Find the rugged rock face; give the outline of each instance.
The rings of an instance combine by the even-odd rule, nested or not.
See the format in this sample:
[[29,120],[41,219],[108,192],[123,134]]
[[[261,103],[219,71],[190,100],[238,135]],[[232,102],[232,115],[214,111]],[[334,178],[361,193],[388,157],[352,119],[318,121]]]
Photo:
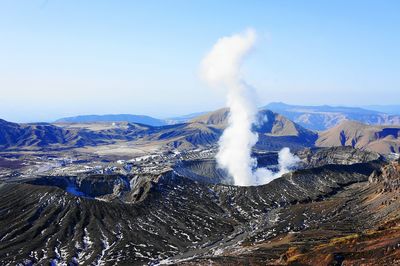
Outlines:
[[216,161],[213,159],[201,159],[199,160],[190,160],[181,162],[175,165],[174,170],[178,175],[184,176],[193,180],[198,181],[204,183],[216,184],[223,183],[229,183],[229,179],[227,175],[222,169],[218,169]]
[[305,168],[316,167],[329,164],[350,165],[350,164],[361,163],[384,159],[381,155],[375,152],[369,152],[356,149],[347,146],[341,147],[310,149],[306,149],[296,154],[303,160],[302,165]]
[[397,161],[393,161],[388,164],[380,169],[379,171],[376,171],[369,177],[369,181],[372,183],[380,184],[384,186],[385,187],[385,191],[392,190],[399,190],[399,186],[398,182],[400,182],[400,159]]
[[[83,264],[102,264],[138,265],[175,255],[193,246],[217,241],[221,236],[229,234],[233,229],[232,221],[226,218],[223,210],[214,202],[215,196],[207,187],[198,185],[187,179],[178,178],[171,172],[164,175],[141,202],[130,204],[118,202],[107,202],[75,196],[55,187],[24,184],[6,184],[1,187],[1,228],[0,256],[5,264],[19,262],[46,264],[53,260],[62,263],[73,262]],[[30,195],[21,199],[20,195]]]
[[[321,160],[309,160],[318,162],[319,166],[290,173],[266,185],[254,187],[238,187],[221,184],[197,179],[193,173],[216,175],[211,162],[203,161],[183,162],[177,169],[168,171],[158,176],[120,176],[94,175],[82,177],[60,177],[53,180],[49,177],[35,178],[26,183],[1,183],[0,188],[0,257],[4,264],[29,263],[45,264],[50,262],[107,265],[141,265],[149,263],[206,264],[213,262],[223,264],[261,263],[266,264],[286,263],[294,259],[288,249],[293,247],[312,248],[315,243],[322,243],[334,236],[344,235],[374,226],[377,219],[371,219],[369,211],[365,212],[363,195],[369,195],[368,179],[372,172],[378,173],[382,162],[373,157],[359,156],[360,161],[354,160],[355,164],[336,164],[322,165]],[[76,191],[67,191],[70,183],[75,184]],[[289,244],[297,239],[305,239],[305,243]],[[306,242],[313,238],[315,242]]]
[[[364,226],[348,232],[340,236],[336,235],[331,236],[325,241],[321,243],[314,243],[305,249],[297,246],[292,246],[283,257],[285,263],[293,265],[364,265],[398,265],[400,261],[400,254],[399,250],[400,242],[400,212],[399,214],[400,203],[398,195],[399,191],[400,173],[400,169],[399,162],[391,162],[372,174],[370,177],[370,183],[355,190],[351,199],[344,207],[349,209],[356,208],[364,213],[368,226]],[[346,218],[353,221],[363,214],[353,210],[351,214],[357,216],[352,219]]]
[[25,183],[29,184],[43,186],[52,186],[60,188],[73,195],[90,199],[93,199],[109,201],[121,201],[127,203],[135,203],[144,199],[152,187],[153,183],[157,181],[157,176],[144,175],[140,176],[128,176],[112,174],[97,174],[95,175],[65,176],[48,176],[36,178]]
[[45,186],[55,186],[60,188],[74,195],[81,196],[89,198],[94,198],[103,196],[113,194],[119,195],[122,191],[130,189],[129,182],[127,178],[122,176],[116,176],[94,175],[92,176],[56,176],[42,177],[26,182],[29,184]]
[[[295,154],[302,160],[297,166],[298,169],[303,169],[314,168],[327,165],[350,165],[360,163],[364,163],[383,160],[384,158],[380,155],[378,153],[363,151],[349,147],[335,147],[331,148],[323,148],[303,149]],[[178,174],[200,182],[215,184],[221,183],[228,184],[232,184],[232,181],[222,169],[218,169],[215,159],[195,159],[191,160],[186,160],[175,165],[173,170]],[[257,163],[258,167],[266,167],[274,171],[278,169],[278,153],[276,152],[253,153],[253,157],[257,159]]]

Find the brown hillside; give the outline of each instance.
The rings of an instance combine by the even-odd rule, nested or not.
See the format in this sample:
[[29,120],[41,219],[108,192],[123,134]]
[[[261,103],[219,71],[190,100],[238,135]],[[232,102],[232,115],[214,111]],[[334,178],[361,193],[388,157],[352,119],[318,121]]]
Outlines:
[[320,133],[317,141],[316,142],[316,146],[322,147],[343,146],[351,146],[356,148],[378,152],[382,154],[396,153],[400,153],[400,126],[372,126],[353,121],[346,120],[337,126]]

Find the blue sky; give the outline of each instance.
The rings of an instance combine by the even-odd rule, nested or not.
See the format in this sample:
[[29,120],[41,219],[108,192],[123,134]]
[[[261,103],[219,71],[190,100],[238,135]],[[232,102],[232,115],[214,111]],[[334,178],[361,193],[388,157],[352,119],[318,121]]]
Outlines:
[[258,39],[255,49],[242,67],[247,82],[257,89],[259,104],[263,105],[272,101],[281,101],[294,104],[366,105],[373,104],[399,104],[400,62],[400,1],[394,1],[214,1],[123,1],[11,0],[0,2],[0,118],[18,122],[35,121],[49,121],[64,116],[83,114],[129,113],[165,117],[219,108],[225,104],[224,94],[208,88],[198,77],[199,63],[218,38],[245,30],[250,27],[257,31]]

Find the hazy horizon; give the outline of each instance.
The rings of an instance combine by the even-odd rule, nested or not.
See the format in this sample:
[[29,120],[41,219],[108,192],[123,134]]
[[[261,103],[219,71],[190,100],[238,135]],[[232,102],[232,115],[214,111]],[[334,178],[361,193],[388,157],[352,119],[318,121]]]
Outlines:
[[62,117],[95,114],[136,114],[164,118],[217,109],[225,106],[224,94],[209,89],[198,77],[200,61],[216,39],[251,27],[258,31],[258,37],[255,49],[244,64],[243,71],[249,84],[257,90],[259,107],[273,101],[302,105],[362,106],[400,104],[397,97],[400,83],[400,55],[399,51],[400,37],[397,33],[400,23],[398,12],[400,5],[397,1],[386,1],[382,3],[371,1],[344,1],[326,2],[312,1],[287,3],[267,1],[254,1],[243,3],[227,1],[203,1],[187,3],[183,1],[153,2],[109,2],[105,1],[67,2],[46,1],[41,0],[25,2],[9,1],[0,3],[0,28],[3,37],[0,46],[0,81],[1,93],[0,118],[17,122],[52,121]]

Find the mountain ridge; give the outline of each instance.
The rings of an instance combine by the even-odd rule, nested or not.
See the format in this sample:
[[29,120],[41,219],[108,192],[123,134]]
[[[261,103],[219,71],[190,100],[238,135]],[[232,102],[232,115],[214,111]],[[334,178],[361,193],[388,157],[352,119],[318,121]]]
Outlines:
[[[371,125],[400,125],[400,106],[394,105],[356,107],[321,105],[310,106],[304,105],[292,105],[281,102],[272,102],[260,108],[260,110],[266,109],[280,114],[288,118],[294,122],[310,130],[322,131],[335,126],[346,120],[350,120],[359,121]],[[55,120],[53,123],[78,123],[111,122],[127,122],[143,124],[154,126],[159,126],[184,123],[189,123],[206,117],[210,112],[199,112],[178,116],[166,118],[157,118],[146,115],[123,114],[86,115],[66,117]],[[227,110],[225,107],[220,110]]]
[[[23,124],[8,123],[4,121],[1,129],[8,138],[0,143],[3,148],[34,148],[59,147],[70,148],[86,146],[93,146],[111,144],[117,141],[134,141],[157,142],[168,148],[189,149],[216,144],[223,131],[228,124],[228,109],[222,109],[200,116],[185,123],[169,125],[155,126],[126,122],[92,123]],[[257,117],[262,121],[254,126],[254,130],[259,133],[259,139],[258,148],[271,149],[279,149],[285,146],[296,148],[312,146],[316,136],[314,132],[307,130],[278,114],[262,109]]]
[[281,114],[293,121],[306,128],[313,130],[322,131],[335,126],[346,120],[352,120],[361,122],[365,124],[374,125],[400,125],[400,115],[393,115],[382,112],[356,107],[334,106],[325,105],[315,106],[291,105],[279,102],[274,102],[262,107]]
[[[185,150],[216,145],[223,131],[227,127],[229,118],[229,110],[225,108],[204,114],[192,119],[185,123],[156,126],[126,122],[64,123],[39,123],[19,124],[0,120],[0,148],[7,150],[38,150],[67,149],[108,145],[113,144],[117,145],[148,144],[157,145],[168,150],[174,149]],[[255,149],[276,150],[286,147],[296,150],[307,147],[314,147],[351,146],[355,148],[377,151],[382,154],[400,153],[400,126],[367,125],[357,121],[344,120],[336,126],[325,131],[317,132],[308,129],[278,113],[263,109],[258,112],[257,121],[252,130],[258,133],[258,140]]]
[[320,147],[343,146],[351,146],[354,148],[376,151],[383,154],[396,153],[400,153],[400,126],[385,126],[375,125],[373,126],[364,124],[357,121],[349,121],[347,120],[334,127],[325,131],[320,132],[318,140],[316,142],[316,146]]
[[100,122],[130,122],[149,125],[154,126],[161,126],[167,124],[165,120],[160,119],[145,115],[121,114],[106,114],[104,115],[83,115],[68,117],[61,118],[56,120],[55,123],[77,123]]

